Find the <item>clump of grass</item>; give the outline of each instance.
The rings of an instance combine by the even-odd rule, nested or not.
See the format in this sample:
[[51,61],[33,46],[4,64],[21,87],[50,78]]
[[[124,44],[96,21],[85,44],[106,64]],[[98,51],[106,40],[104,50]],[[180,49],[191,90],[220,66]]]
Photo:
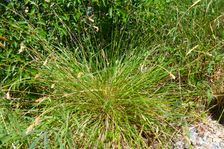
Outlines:
[[[64,146],[75,147],[132,147],[141,147],[145,148],[156,143],[161,145],[170,138],[175,129],[173,123],[179,120],[179,125],[187,112],[184,102],[180,97],[183,93],[179,92],[175,85],[174,76],[171,71],[166,68],[173,62],[165,60],[162,56],[154,57],[156,50],[149,52],[141,52],[139,53],[137,49],[119,59],[113,59],[109,61],[102,52],[87,58],[78,56],[79,54],[62,50],[58,52],[54,52],[47,59],[43,59],[44,66],[40,70],[37,80],[45,84],[51,92],[48,96],[37,101],[38,107],[42,109],[38,118],[42,119],[35,127],[32,123],[28,131],[29,133],[36,129],[43,129],[48,132],[52,147],[58,145],[59,140]],[[188,93],[184,92],[186,98]],[[54,133],[56,128],[57,134]]]

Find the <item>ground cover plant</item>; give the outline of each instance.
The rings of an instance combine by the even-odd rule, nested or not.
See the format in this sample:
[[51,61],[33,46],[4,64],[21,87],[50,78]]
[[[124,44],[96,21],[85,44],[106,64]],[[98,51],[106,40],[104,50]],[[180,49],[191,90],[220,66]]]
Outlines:
[[[193,122],[201,119],[208,114],[209,106],[215,94],[222,101],[223,91],[214,92],[218,84],[222,84],[222,77],[214,77],[223,67],[223,39],[224,35],[223,24],[223,9],[224,3],[220,0],[176,1],[172,0],[166,1],[144,1],[140,0],[134,1],[129,0],[125,1],[73,1],[67,0],[37,1],[29,0],[25,1],[0,1],[0,82],[0,123],[0,148],[147,148],[151,147],[160,148],[172,147],[172,140],[177,133],[181,133],[181,129]],[[223,112],[219,112],[218,118],[220,121]],[[222,108],[223,102],[215,102]]]

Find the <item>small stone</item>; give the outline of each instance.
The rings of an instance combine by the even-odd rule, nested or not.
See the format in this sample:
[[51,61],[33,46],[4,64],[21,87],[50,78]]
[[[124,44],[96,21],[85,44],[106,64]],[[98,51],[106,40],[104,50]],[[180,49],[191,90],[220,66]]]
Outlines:
[[224,140],[220,139],[221,138],[214,137],[213,140],[213,142],[220,142],[224,141]]
[[201,145],[205,144],[204,140],[200,137],[198,139],[198,144]]
[[214,143],[211,145],[211,149],[221,149],[218,144]]

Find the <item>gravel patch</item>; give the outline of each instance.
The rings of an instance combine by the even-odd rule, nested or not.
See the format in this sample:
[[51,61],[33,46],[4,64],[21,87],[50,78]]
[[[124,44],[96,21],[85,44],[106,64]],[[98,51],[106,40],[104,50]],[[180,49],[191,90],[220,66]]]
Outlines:
[[224,126],[215,121],[211,120],[211,118],[207,118],[205,122],[199,122],[187,128],[185,135],[178,136],[178,137],[174,139],[174,143],[175,142],[173,146],[174,149],[190,149],[188,148],[197,149],[224,149]]

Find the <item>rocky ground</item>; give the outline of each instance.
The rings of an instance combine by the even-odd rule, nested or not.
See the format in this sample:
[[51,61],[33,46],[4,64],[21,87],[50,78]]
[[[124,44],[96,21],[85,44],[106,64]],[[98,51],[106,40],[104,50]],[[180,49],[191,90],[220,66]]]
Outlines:
[[176,149],[224,149],[224,125],[219,124],[217,121],[213,121],[210,117],[208,117],[205,122],[198,122],[195,124],[188,127],[186,131],[185,135],[180,135],[173,141],[175,142],[173,148]]

